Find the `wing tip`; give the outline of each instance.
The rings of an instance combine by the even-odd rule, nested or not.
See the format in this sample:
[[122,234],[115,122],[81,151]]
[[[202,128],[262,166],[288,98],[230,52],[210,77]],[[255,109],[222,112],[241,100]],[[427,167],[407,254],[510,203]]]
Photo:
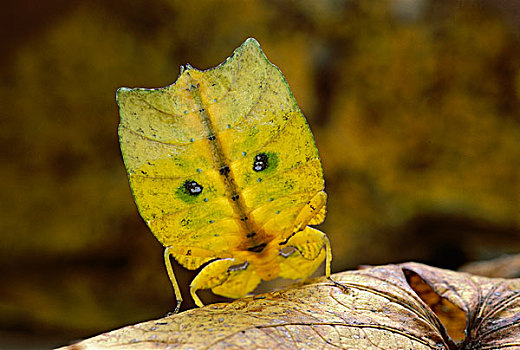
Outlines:
[[245,46],[246,47],[251,46],[260,48],[260,45],[258,41],[253,37],[248,37],[241,46]]
[[254,54],[259,55],[265,56],[260,44],[255,38],[251,37],[248,37],[244,42],[236,51],[239,52],[249,52]]
[[132,90],[131,88],[125,87],[121,87],[116,90],[116,101],[119,106],[121,106],[122,102],[125,100],[128,95]]

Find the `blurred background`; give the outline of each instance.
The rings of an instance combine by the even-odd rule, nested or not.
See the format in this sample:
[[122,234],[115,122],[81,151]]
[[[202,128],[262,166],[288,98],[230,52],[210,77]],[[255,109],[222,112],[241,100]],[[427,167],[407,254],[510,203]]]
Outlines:
[[[163,265],[163,249],[138,215],[126,178],[117,138],[118,114],[114,93],[118,87],[161,87],[174,82],[183,63],[205,70],[220,63],[249,36],[257,38],[269,59],[281,68],[314,133],[323,163],[329,200],[327,221],[320,228],[331,238],[334,272],[353,269],[362,264],[382,264],[412,260],[454,269],[469,261],[484,260],[520,251],[520,5],[517,1],[485,0],[462,1],[420,0],[369,1],[330,0],[308,1],[273,0],[267,1],[70,0],[18,1],[2,5],[0,25],[3,53],[0,57],[0,157],[0,348],[42,348],[56,346],[132,323],[160,317],[174,308],[173,292]],[[194,307],[186,288],[195,274],[175,266],[185,297],[183,309]],[[201,295],[206,302],[218,300],[208,293]]]

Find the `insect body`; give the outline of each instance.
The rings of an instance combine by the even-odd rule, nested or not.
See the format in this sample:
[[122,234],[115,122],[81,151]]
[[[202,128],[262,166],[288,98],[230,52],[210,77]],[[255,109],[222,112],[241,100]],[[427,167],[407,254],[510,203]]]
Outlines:
[[251,292],[261,281],[282,277],[292,279],[307,279],[326,258],[326,276],[330,275],[331,254],[329,241],[323,233],[308,226],[322,223],[326,212],[326,197],[321,164],[312,134],[279,69],[269,62],[254,39],[248,39],[230,58],[215,68],[203,71],[187,66],[173,85],[159,89],[119,89],[117,96],[121,118],[119,129],[121,148],[135,200],[141,215],[157,238],[165,247],[165,263],[176,294],[178,311],[182,298],[171,264],[170,255],[187,269],[203,268],[190,285],[191,295],[199,307],[203,305],[195,292],[200,289],[210,289],[217,294],[233,298],[242,297]]

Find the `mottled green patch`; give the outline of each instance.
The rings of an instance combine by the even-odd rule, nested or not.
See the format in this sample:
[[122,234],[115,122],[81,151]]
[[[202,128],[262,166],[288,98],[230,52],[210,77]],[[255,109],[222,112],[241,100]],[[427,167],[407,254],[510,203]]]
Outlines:
[[268,159],[268,164],[266,168],[262,171],[262,175],[271,173],[278,167],[279,161],[278,153],[276,152],[266,152],[265,154],[267,155]]

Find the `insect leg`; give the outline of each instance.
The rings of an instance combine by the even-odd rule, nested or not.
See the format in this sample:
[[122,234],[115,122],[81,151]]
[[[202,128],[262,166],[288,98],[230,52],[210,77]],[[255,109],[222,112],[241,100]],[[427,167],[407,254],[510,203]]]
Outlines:
[[331,268],[332,254],[330,242],[327,236],[323,233],[322,233],[325,246],[326,254],[325,266],[326,272],[326,277],[329,278],[330,278],[331,272]]
[[211,289],[213,293],[230,298],[240,298],[254,290],[256,286],[260,283],[261,279],[249,263],[242,260],[238,260],[233,258],[227,258],[214,261],[205,266],[195,278],[190,285],[190,292],[197,306],[203,306],[203,304],[196,294],[196,291],[202,289]]
[[[281,270],[280,276],[287,278],[304,280],[309,277],[325,259],[325,274],[328,278],[331,272],[330,268],[332,257],[330,242],[324,233],[316,229],[307,226],[305,229],[296,233],[290,238],[285,246],[280,251],[280,255],[284,257],[280,264]],[[298,251],[286,256],[281,252],[291,247]]]
[[178,313],[182,302],[183,301],[180,289],[174,273],[170,258],[171,252],[170,247],[166,247],[164,253],[164,258],[167,271],[169,277],[171,282],[174,289],[177,304],[174,310],[174,313]]
[[297,232],[303,229],[308,225],[316,225],[322,223],[325,218],[326,212],[326,207],[327,195],[324,191],[320,191],[313,197],[309,200],[301,211],[298,215],[295,222],[295,227],[293,228],[293,232]]
[[225,282],[229,276],[228,270],[231,266],[235,264],[235,259],[230,258],[226,259],[221,259],[210,263],[202,269],[198,275],[194,278],[190,285],[190,293],[196,305],[200,307],[205,306],[195,292],[201,289],[209,289],[217,286]]

